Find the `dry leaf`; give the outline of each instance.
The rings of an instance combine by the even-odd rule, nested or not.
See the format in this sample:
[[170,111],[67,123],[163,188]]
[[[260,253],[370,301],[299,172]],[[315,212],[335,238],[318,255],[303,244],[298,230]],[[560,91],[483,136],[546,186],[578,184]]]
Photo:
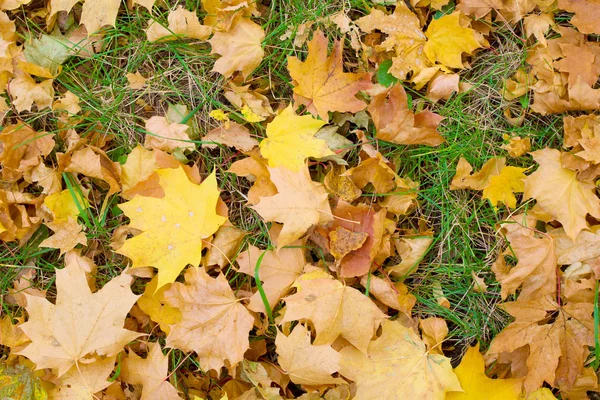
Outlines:
[[[260,144],[256,139],[252,137],[250,131],[245,127],[234,122],[231,122],[228,128],[221,126],[210,131],[202,138],[202,141],[219,143],[234,148],[243,152],[248,152]],[[203,143],[202,148],[216,149],[219,146],[215,144]]]
[[226,32],[216,32],[209,41],[212,47],[211,54],[218,54],[222,56],[214,63],[213,71],[221,73],[225,78],[229,78],[234,72],[240,71],[245,80],[259,64],[262,60],[264,55],[264,51],[261,46],[265,34],[261,26],[248,19],[242,19],[234,25],[232,29]]

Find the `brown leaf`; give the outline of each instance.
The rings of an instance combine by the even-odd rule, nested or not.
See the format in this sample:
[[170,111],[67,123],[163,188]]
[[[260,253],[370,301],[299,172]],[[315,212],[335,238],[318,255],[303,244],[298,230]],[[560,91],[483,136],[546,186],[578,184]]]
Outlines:
[[405,90],[401,84],[397,84],[390,89],[382,92],[374,96],[367,109],[372,118],[376,128],[376,138],[382,140],[394,143],[407,145],[422,144],[436,146],[445,141],[437,131],[437,127],[443,118],[429,111],[425,111],[415,114],[408,108],[408,102]]
[[268,198],[277,194],[277,188],[271,180],[269,170],[266,161],[257,154],[251,154],[250,156],[241,160],[234,162],[229,169],[228,172],[245,177],[252,182],[254,182],[247,195],[248,197],[248,204],[253,205],[258,204],[261,198]]
[[318,116],[325,121],[329,121],[328,111],[349,112],[356,112],[365,108],[366,104],[354,96],[360,91],[368,89],[372,86],[370,79],[372,74],[356,74],[343,72],[342,57],[342,45],[340,41],[335,41],[331,55],[327,56],[328,41],[322,31],[316,31],[308,46],[308,55],[304,63],[295,57],[288,57],[288,69],[293,80],[294,88],[294,99],[297,105],[305,105],[310,113]]
[[228,221],[218,229],[213,239],[210,243],[208,251],[203,261],[203,265],[207,267],[216,265],[221,269],[230,264],[233,257],[236,255],[248,232],[239,229],[234,226]]
[[127,357],[123,362],[120,376],[124,382],[136,385],[141,384],[143,388],[142,394],[140,400],[179,400],[178,392],[172,384],[167,381],[169,372],[168,370],[169,358],[163,354],[158,343],[149,343],[148,357],[143,359],[132,351],[130,351]]
[[111,161],[102,150],[91,146],[70,153],[62,154],[57,154],[60,169],[65,172],[77,172],[89,177],[96,178],[104,181],[109,184],[108,196],[121,190],[120,177],[120,165]]
[[190,138],[187,132],[189,125],[172,122],[171,124],[165,117],[155,116],[147,120],[145,124],[145,129],[149,132],[146,133],[144,145],[147,148],[162,150],[168,152],[172,152],[179,148],[184,150],[188,149],[192,150],[195,149],[195,144],[190,142]]
[[345,167],[337,164],[333,163],[330,170],[325,177],[323,183],[327,190],[331,193],[345,201],[350,203],[360,197],[362,193],[348,176],[343,175],[346,171]]
[[415,296],[409,294],[405,285],[399,282],[392,286],[392,281],[378,277],[374,275],[371,275],[370,279],[366,276],[361,277],[360,283],[363,287],[368,288],[370,293],[387,306],[405,313],[409,318],[411,315],[411,311],[416,302]]
[[554,219],[560,222],[571,239],[575,240],[581,230],[589,228],[585,218],[587,214],[600,218],[600,201],[594,192],[595,186],[592,182],[578,181],[576,172],[561,167],[561,153],[554,149],[546,148],[532,153],[533,158],[540,165],[539,169],[525,179],[525,185],[524,198],[535,198],[539,206]]
[[[243,126],[231,121],[228,128],[221,126],[210,131],[201,139],[204,141],[213,142],[225,145],[226,146],[232,147],[243,152],[248,152],[254,148],[259,144],[257,140],[251,136],[250,131]],[[202,148],[216,149],[219,146],[216,144],[203,143]]]
[[425,319],[419,319],[419,324],[422,334],[422,339],[428,349],[431,353],[443,355],[442,344],[448,334],[448,327],[444,319],[435,317],[430,317]]
[[369,234],[365,232],[354,232],[337,225],[336,229],[329,232],[329,240],[330,252],[336,259],[340,260],[349,253],[362,247],[365,242],[368,238]]
[[505,165],[506,159],[502,157],[497,157],[489,159],[477,173],[471,174],[472,170],[472,166],[465,159],[461,157],[457,165],[455,174],[450,185],[450,190],[466,189],[483,190],[489,183],[489,179],[493,176],[500,174],[500,172]]
[[600,5],[593,1],[580,2],[575,0],[558,0],[558,7],[561,9],[575,14],[570,21],[581,33],[588,34],[600,34]]
[[40,243],[38,247],[44,247],[60,249],[60,253],[61,255],[75,248],[77,244],[87,245],[87,239],[82,227],[73,218],[69,217],[68,221],[54,222],[47,222],[46,226],[54,231],[54,235],[47,238]]
[[213,369],[219,371],[222,366],[232,368],[242,360],[244,353],[249,347],[248,335],[253,326],[254,319],[246,309],[237,300],[226,279],[222,274],[215,278],[211,278],[202,268],[192,267],[185,272],[185,283],[175,282],[164,294],[165,299],[170,306],[180,309],[182,314],[181,321],[171,325],[171,330],[167,337],[167,347],[177,348],[186,351],[194,351],[198,356],[201,367],[205,370]]
[[0,162],[3,166],[2,171],[2,176],[4,180],[15,181],[21,178],[25,172],[30,171],[42,163],[42,157],[45,157],[53,150],[55,143],[53,135],[45,132],[36,132],[28,125],[22,122],[16,124],[5,126],[0,135],[0,140],[3,146],[3,150],[0,154]]

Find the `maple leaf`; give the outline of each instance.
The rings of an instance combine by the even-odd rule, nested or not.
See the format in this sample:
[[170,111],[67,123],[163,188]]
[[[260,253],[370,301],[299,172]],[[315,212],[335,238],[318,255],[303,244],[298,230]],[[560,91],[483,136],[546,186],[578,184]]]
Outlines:
[[438,62],[450,68],[464,68],[461,56],[463,52],[470,54],[475,50],[482,47],[486,44],[485,40],[479,37],[476,31],[468,27],[468,24],[463,23],[460,19],[465,17],[459,10],[453,13],[431,21],[425,33],[428,39],[424,46],[424,51],[430,61],[434,64]]
[[45,132],[36,132],[27,124],[20,122],[19,123],[5,126],[0,135],[0,140],[3,146],[3,150],[0,154],[0,162],[2,165],[2,178],[9,181],[16,181],[22,177],[24,173],[41,164],[41,158],[48,156],[54,147],[55,143],[53,136]]
[[166,347],[176,348],[186,351],[193,351],[198,354],[200,366],[205,370],[213,369],[219,371],[222,366],[232,368],[242,360],[245,352],[249,347],[248,335],[253,326],[254,318],[236,298],[229,285],[225,276],[221,274],[216,278],[211,278],[202,268],[192,267],[185,272],[185,284],[177,282],[173,284],[170,289],[165,292],[164,297],[169,305],[179,309],[182,315],[182,320],[170,326],[171,330],[167,337]]
[[331,193],[347,202],[352,202],[362,195],[362,191],[356,187],[356,186],[350,178],[344,174],[346,170],[344,166],[333,164],[330,170],[325,177],[323,183],[327,190]]
[[561,162],[561,152],[554,149],[546,148],[531,153],[534,159],[540,166],[536,171],[525,179],[524,198],[534,198],[543,211],[562,224],[565,230],[571,239],[575,240],[580,231],[587,228],[586,215],[589,214],[595,217],[600,217],[600,201],[596,195],[594,183],[577,180],[577,173],[562,167]]
[[[187,11],[181,5],[175,10],[171,11],[167,17],[168,27],[164,27],[154,19],[150,19],[146,33],[149,42],[153,42],[159,40],[174,40],[181,36],[201,40],[206,40],[212,32],[211,28],[200,23],[195,11]],[[146,1],[154,2],[154,0],[143,0]]]
[[181,311],[173,307],[166,303],[164,293],[172,286],[169,284],[165,285],[158,289],[157,290],[158,276],[155,276],[151,281],[146,284],[145,290],[138,300],[137,303],[141,310],[148,314],[151,320],[159,324],[161,330],[168,334],[170,331],[170,325],[177,323],[181,320]]
[[182,168],[175,169],[162,169],[157,171],[165,196],[160,198],[136,196],[132,201],[118,205],[130,219],[129,227],[141,230],[141,234],[126,240],[124,244],[117,252],[132,259],[132,268],[152,266],[158,269],[158,280],[157,289],[168,283],[174,282],[181,271],[189,264],[196,266],[201,262],[203,244],[202,239],[208,238],[226,221],[226,217],[218,215],[216,210],[219,194],[215,173],[210,174],[199,186],[190,182]]
[[237,175],[246,177],[250,180],[254,182],[247,195],[248,199],[248,204],[252,205],[259,204],[260,198],[273,196],[277,194],[277,189],[271,180],[269,171],[266,160],[254,153],[251,153],[249,157],[237,161],[232,164],[228,171]]
[[600,34],[600,4],[592,0],[588,1],[562,0],[558,0],[558,7],[563,10],[570,12],[575,14],[570,21],[582,34]]
[[328,200],[328,195],[322,184],[312,181],[306,164],[301,170],[295,173],[285,168],[269,168],[271,180],[278,190],[276,195],[269,197],[261,197],[260,202],[252,207],[261,217],[267,221],[279,222],[283,224],[283,228],[278,239],[278,249],[288,245],[305,234],[311,226],[330,222],[333,218]]
[[519,400],[523,383],[523,379],[491,379],[486,376],[485,371],[485,364],[483,356],[479,352],[479,344],[470,347],[464,355],[459,366],[454,371],[465,393],[455,392],[451,392],[446,395],[446,400],[477,400],[481,399],[492,400]]
[[471,174],[472,168],[468,161],[461,157],[457,165],[455,174],[450,185],[450,190],[467,189],[482,190],[489,185],[490,178],[499,174],[505,166],[506,159],[502,157],[494,157],[487,161],[478,173]]
[[552,385],[559,379],[564,380],[567,386],[572,385],[581,371],[588,352],[588,346],[594,346],[594,340],[593,303],[570,301],[559,304],[551,296],[547,295],[539,298],[526,301],[520,300],[503,304],[502,308],[516,319],[493,339],[488,352],[494,354],[513,351],[524,346],[528,346],[529,350],[526,362],[528,371],[524,383],[525,390],[529,393],[540,388],[544,381]]
[[357,290],[345,285],[329,276],[318,275],[314,277],[303,275],[297,281],[295,285],[299,291],[295,294],[284,298],[286,305],[286,310],[281,324],[296,320],[310,320],[316,329],[315,345],[332,344],[340,335],[362,352],[366,353],[370,341],[381,322],[386,316],[377,308],[373,302]]
[[415,296],[409,294],[406,286],[400,282],[395,282],[372,275],[370,277],[366,276],[361,277],[360,283],[364,287],[369,289],[369,293],[371,294],[378,300],[387,306],[404,313],[408,316],[411,316],[411,311],[416,302]]
[[148,357],[143,359],[131,350],[122,364],[121,377],[125,382],[136,385],[141,384],[143,388],[140,400],[179,400],[178,392],[172,384],[168,382],[168,371],[169,357],[163,355],[159,343],[149,343]]
[[340,41],[335,41],[331,55],[327,56],[328,41],[322,31],[315,32],[313,38],[308,45],[308,55],[304,63],[295,57],[288,57],[288,69],[294,85],[294,99],[297,104],[305,105],[310,113],[317,115],[325,121],[329,121],[328,111],[350,112],[354,113],[365,108],[366,104],[354,96],[360,91],[368,89],[372,86],[370,73],[357,74],[343,72],[342,51],[342,45]]
[[490,176],[488,184],[483,190],[483,198],[488,199],[494,208],[500,203],[504,203],[508,208],[516,208],[516,199],[514,193],[522,193],[525,186],[523,180],[525,176],[523,172],[527,170],[526,168],[521,168],[509,166],[503,167],[498,175]]
[[399,144],[409,145],[422,144],[437,146],[445,141],[437,131],[437,127],[443,118],[436,114],[429,111],[423,111],[417,114],[413,113],[408,107],[408,101],[405,90],[401,84],[398,84],[389,89],[373,96],[372,100],[367,109],[372,118],[375,125],[377,139]]
[[14,98],[12,103],[18,112],[26,111],[31,111],[31,107],[35,103],[39,111],[45,108],[51,107],[54,99],[54,90],[52,85],[53,81],[52,79],[46,79],[39,83],[37,83],[28,73],[22,73],[22,74],[10,82],[10,92],[12,97]]
[[86,176],[96,178],[104,181],[108,183],[109,187],[108,195],[114,194],[121,189],[120,178],[120,165],[111,161],[101,149],[90,146],[85,148],[64,154],[57,154],[57,158],[59,163],[59,169],[65,172],[75,172],[80,173]]
[[145,124],[145,128],[148,133],[146,134],[145,139],[144,146],[148,148],[162,150],[168,152],[172,152],[179,148],[184,150],[188,149],[192,150],[195,149],[195,144],[190,142],[190,138],[187,132],[189,126],[187,125],[168,121],[166,117],[154,116],[147,120]]
[[[231,147],[233,147],[243,152],[248,152],[259,145],[258,141],[252,137],[250,131],[245,127],[234,122],[231,122],[228,128],[221,126],[210,131],[203,137],[203,141],[218,143]],[[216,144],[205,143],[201,145],[204,148],[215,149],[219,146]]]
[[[503,225],[506,237],[510,243],[510,247],[504,254],[515,256],[518,260],[517,265],[510,269],[499,269],[500,265],[493,268],[497,279],[501,284],[501,295],[503,300],[509,295],[515,293],[516,289],[522,286],[519,299],[524,300],[534,299],[552,293],[556,290],[556,273],[557,259],[553,241],[548,235],[536,235],[534,218],[525,218],[518,215],[512,217],[507,224]],[[505,259],[501,258],[501,263]]]
[[461,386],[451,367],[449,359],[441,355],[428,353],[423,342],[411,328],[407,328],[397,321],[383,320],[382,325],[382,333],[380,337],[369,343],[366,355],[351,346],[346,347],[341,350],[342,362],[340,373],[357,384],[355,398],[399,398],[406,397],[418,399],[444,399],[448,392],[461,391]]
[[216,32],[209,41],[212,47],[211,54],[218,54],[222,56],[214,63],[213,71],[219,72],[226,78],[230,77],[235,71],[240,71],[245,80],[259,64],[264,56],[264,51],[260,45],[265,36],[264,30],[257,24],[248,19],[240,19],[232,28],[226,32]]
[[[372,266],[373,262],[377,257],[383,245],[384,226],[386,210],[382,209],[377,212],[365,204],[359,204],[354,206],[341,200],[332,213],[336,218],[333,226],[331,227],[328,235],[330,239],[330,250],[335,257],[340,268],[340,276],[347,277],[361,276],[368,273]],[[340,227],[351,233],[359,240],[363,237],[363,243],[359,245],[353,244],[356,249],[348,248],[346,254],[338,253],[340,243],[333,239],[335,237],[339,235],[337,227]]]
[[92,362],[84,363],[74,366],[57,380],[57,384],[49,393],[49,399],[77,399],[94,400],[94,394],[101,391],[110,385],[108,379],[114,368],[116,356],[112,356],[105,358],[101,358]]
[[210,244],[210,247],[203,261],[203,265],[208,267],[217,265],[221,269],[230,264],[232,259],[238,254],[238,251],[248,233],[235,227],[228,221],[219,228],[215,234],[213,239]]
[[62,270],[56,270],[57,299],[55,305],[43,298],[26,294],[29,321],[19,326],[32,342],[19,353],[35,363],[37,369],[50,368],[57,369],[59,378],[77,364],[84,363],[96,355],[107,357],[116,356],[126,344],[142,334],[122,329],[126,315],[139,297],[133,294],[129,286],[132,279],[130,275],[123,274],[111,280],[99,291],[92,293],[87,282],[85,273],[76,263],[68,263]]
[[415,272],[433,242],[433,232],[423,232],[413,237],[409,236],[392,239],[398,255],[402,258],[401,262],[385,269],[392,275],[399,277],[404,277]]
[[392,59],[392,65],[388,72],[399,79],[404,80],[409,72],[414,72],[416,74],[429,65],[429,61],[423,51],[423,49],[426,39],[425,35],[422,31],[419,19],[408,7],[405,3],[401,2],[397,4],[393,14],[387,15],[382,11],[375,8],[371,9],[370,14],[355,21],[362,31],[369,32],[376,30],[382,31],[388,35],[387,39],[374,48],[378,51],[394,51],[395,55]]
[[8,364],[3,360],[0,364],[0,393],[3,399],[10,400],[30,399],[33,400],[47,400],[47,394],[42,385],[40,380],[31,369],[24,365],[17,364],[13,366]]
[[268,161],[270,167],[285,167],[295,172],[300,171],[305,164],[306,158],[311,157],[319,158],[334,154],[327,146],[325,141],[314,137],[317,132],[326,122],[312,118],[310,115],[300,116],[296,115],[291,105],[285,109],[268,124],[266,129],[267,137],[260,144],[260,149],[261,153]]
[[[259,277],[262,282],[264,292],[272,310],[283,296],[287,295],[294,281],[301,275],[306,263],[304,252],[302,248],[305,244],[305,240],[300,240],[291,244],[294,247],[282,248],[278,252],[272,251],[263,251],[253,246],[249,246],[246,250],[240,253],[236,260],[240,267],[239,271],[248,275],[254,277],[258,259],[263,252],[265,253],[259,268]],[[259,292],[255,292],[252,296],[248,305],[248,309],[257,312],[267,313]],[[272,227],[271,235],[275,234]]]
[[282,332],[278,331],[275,341],[279,364],[290,377],[291,381],[297,384],[316,386],[321,385],[346,383],[342,378],[334,378],[331,375],[339,370],[340,366],[341,356],[330,345],[311,345],[311,334],[304,325],[299,324],[294,329],[289,336],[285,336]]

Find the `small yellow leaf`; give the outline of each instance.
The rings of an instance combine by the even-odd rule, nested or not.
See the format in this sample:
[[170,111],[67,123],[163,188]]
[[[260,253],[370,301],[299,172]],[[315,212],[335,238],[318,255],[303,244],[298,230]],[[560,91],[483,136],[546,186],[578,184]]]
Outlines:
[[53,214],[55,223],[60,222],[67,222],[70,216],[74,220],[76,220],[80,213],[80,209],[86,209],[89,205],[89,201],[75,191],[73,191],[73,195],[70,190],[66,189],[48,196],[44,200],[44,204],[50,211]]
[[475,30],[465,26],[460,21],[462,13],[458,11],[451,14],[443,16],[438,19],[433,19],[429,25],[426,34],[428,40],[425,44],[424,51],[427,56],[432,63],[440,63],[451,68],[464,68],[462,57],[463,52],[470,54],[476,49],[482,47]]
[[261,154],[268,159],[269,167],[284,167],[294,172],[300,171],[304,165],[307,157],[312,157],[319,158],[334,154],[328,147],[324,140],[313,138],[317,132],[326,122],[318,120],[308,115],[302,116],[297,116],[290,105],[271,121],[266,128],[267,138],[260,143]]
[[501,170],[499,175],[491,176],[488,184],[483,190],[483,198],[488,199],[495,208],[499,202],[506,204],[507,207],[512,208],[516,208],[516,199],[514,193],[522,193],[525,186],[523,179],[526,177],[523,172],[526,171],[526,168],[522,168],[510,166],[506,166]]
[[168,334],[170,331],[170,325],[174,324],[180,321],[182,317],[180,310],[169,305],[164,299],[164,292],[172,286],[169,284],[163,286],[157,290],[158,277],[156,275],[146,286],[145,292],[143,294],[138,300],[137,304],[142,310],[149,315],[151,320],[159,324],[162,331]]
[[451,392],[446,395],[446,400],[518,400],[521,393],[521,388],[523,383],[523,379],[490,379],[485,374],[485,365],[483,357],[479,352],[479,344],[469,348],[463,357],[459,366],[454,371],[464,392]]

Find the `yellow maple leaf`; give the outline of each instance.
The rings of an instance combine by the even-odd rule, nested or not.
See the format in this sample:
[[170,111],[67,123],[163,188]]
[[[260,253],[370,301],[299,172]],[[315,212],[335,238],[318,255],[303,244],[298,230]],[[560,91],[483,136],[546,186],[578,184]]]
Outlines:
[[464,392],[451,392],[446,395],[446,400],[478,400],[482,399],[493,400],[518,400],[520,397],[523,379],[491,379],[486,376],[485,371],[485,365],[483,357],[479,351],[479,343],[475,346],[469,348],[463,357],[459,366],[453,370],[458,378]]
[[343,72],[341,42],[336,41],[331,54],[327,56],[328,41],[320,30],[314,33],[313,39],[308,45],[308,55],[304,63],[295,57],[289,57],[288,62],[288,70],[294,82],[294,98],[296,103],[305,105],[309,112],[320,117],[325,121],[329,120],[328,111],[350,112],[354,113],[363,109],[367,104],[355,97],[358,91],[365,90],[371,87],[371,74],[367,73],[359,74]]
[[266,129],[267,137],[260,144],[261,155],[268,159],[269,167],[284,167],[295,172],[300,171],[304,165],[307,157],[312,157],[319,158],[334,154],[327,146],[326,141],[313,137],[317,132],[326,122],[315,119],[308,115],[302,116],[297,116],[291,106],[289,106],[284,110],[268,124]]
[[70,190],[67,189],[60,192],[55,193],[48,196],[44,199],[44,204],[53,214],[55,223],[60,222],[67,222],[70,217],[75,220],[76,220],[80,212],[80,208],[84,209],[89,206],[89,202],[82,196],[74,191],[75,197],[72,195]]
[[512,208],[516,208],[516,199],[514,193],[519,193],[523,192],[525,185],[523,179],[526,177],[523,172],[526,171],[526,168],[522,168],[510,166],[504,166],[499,175],[495,175],[490,177],[488,185],[483,190],[483,198],[488,199],[495,208],[499,202],[506,204],[507,207]]
[[424,51],[427,56],[432,63],[440,63],[448,67],[455,68],[464,68],[461,56],[463,52],[470,54],[477,48],[483,47],[476,31],[468,27],[461,23],[461,19],[462,13],[458,11],[448,15],[442,16],[441,18],[432,20],[426,32],[428,40],[425,44]]
[[132,200],[119,206],[130,219],[130,227],[141,230],[141,234],[127,240],[117,252],[130,258],[133,263],[132,268],[152,266],[158,269],[158,280],[157,289],[174,281],[186,265],[191,264],[196,266],[200,264],[203,245],[202,240],[212,235],[227,219],[217,214],[216,210],[219,193],[216,178],[214,172],[199,185],[190,182],[182,167],[175,169],[162,169],[157,171],[161,186],[166,194],[161,198],[137,196]]

